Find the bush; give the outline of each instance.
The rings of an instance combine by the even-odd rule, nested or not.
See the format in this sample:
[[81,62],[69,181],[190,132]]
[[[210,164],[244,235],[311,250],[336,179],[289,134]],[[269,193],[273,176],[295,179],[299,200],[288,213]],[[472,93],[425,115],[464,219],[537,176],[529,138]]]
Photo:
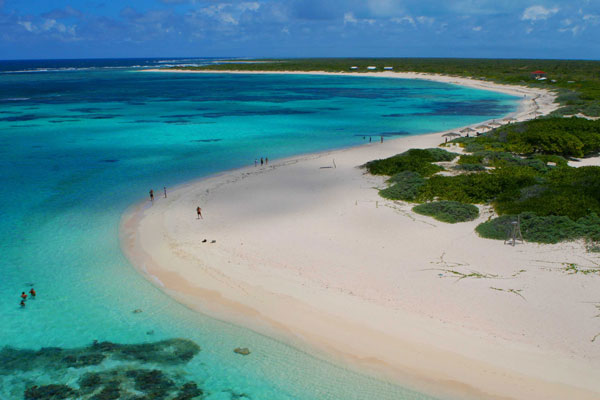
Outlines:
[[413,201],[417,195],[419,188],[425,184],[425,179],[421,177],[418,173],[410,171],[405,171],[395,175],[387,181],[393,184],[389,188],[384,189],[379,192],[382,197],[393,200]]
[[479,164],[459,164],[454,167],[455,170],[464,171],[485,171],[486,169],[485,165]]
[[454,176],[434,176],[428,179],[425,184],[419,190],[417,200],[422,202],[434,200],[447,200],[468,203],[487,203],[501,196],[514,199],[519,197],[520,189],[537,183],[538,173],[533,169],[526,167],[506,167],[492,171]]
[[406,152],[385,159],[370,161],[365,166],[370,173],[376,175],[386,175],[391,176],[404,171],[418,172],[421,176],[430,176],[444,169],[443,168],[431,163],[441,161],[449,161],[455,158],[458,154],[449,152],[442,149],[411,149]]
[[477,207],[472,205],[453,201],[438,201],[436,202],[426,203],[413,207],[413,211],[420,214],[430,216],[442,222],[453,223],[469,221],[476,219],[479,215],[479,211]]
[[591,213],[591,212],[600,213],[600,204],[597,198],[588,195],[579,190],[555,190],[545,187],[537,193],[531,194],[526,191],[521,193],[521,197],[517,200],[499,200],[496,204],[496,211],[500,214],[517,214],[530,211],[535,213],[540,216],[565,216],[575,220]]
[[552,118],[544,118],[506,125],[475,138],[465,138],[457,139],[469,152],[481,151],[482,147],[487,150],[498,150],[511,152],[519,154],[538,154],[557,155],[567,157],[582,157],[596,153],[600,150],[600,121],[593,121],[581,118],[565,118],[556,117]]
[[[532,242],[547,243],[556,243],[567,240],[574,240],[582,238],[588,238],[592,240],[598,240],[600,237],[600,218],[595,214],[591,214],[575,221],[565,216],[538,216],[533,213],[525,213],[520,214],[521,230],[524,240]],[[517,220],[517,216],[511,215],[505,215],[483,223],[476,227],[476,231],[480,236],[486,238],[503,240],[507,239],[512,229],[512,222]]]
[[459,166],[460,165],[471,164],[482,164],[484,157],[483,155],[468,155],[462,154],[464,155],[461,155],[458,161]]

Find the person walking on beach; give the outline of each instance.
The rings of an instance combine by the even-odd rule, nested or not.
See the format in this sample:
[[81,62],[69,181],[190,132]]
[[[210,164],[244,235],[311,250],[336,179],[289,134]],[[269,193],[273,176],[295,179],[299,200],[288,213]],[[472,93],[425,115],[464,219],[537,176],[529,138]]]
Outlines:
[[203,219],[201,211],[201,208],[198,206],[196,210],[197,212],[197,219]]
[[29,292],[32,298],[35,298],[36,296],[36,292],[34,288],[31,288],[31,290]]
[[263,166],[264,162],[263,156],[262,158],[261,156],[260,161],[261,166]]
[[164,193],[164,198],[167,198],[167,192],[166,187],[163,187]]
[[154,198],[154,193],[152,189],[149,192],[149,194],[151,202],[153,202]]

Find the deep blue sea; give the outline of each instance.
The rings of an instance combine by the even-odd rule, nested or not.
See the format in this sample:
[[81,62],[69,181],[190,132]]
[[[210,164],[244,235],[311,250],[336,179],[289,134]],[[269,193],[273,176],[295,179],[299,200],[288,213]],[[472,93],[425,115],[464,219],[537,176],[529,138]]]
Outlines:
[[[208,59],[140,59],[132,60],[86,60],[0,61],[0,399],[19,399],[58,393],[64,398],[247,399],[430,399],[425,395],[349,371],[251,331],[200,315],[177,303],[136,273],[120,251],[118,230],[120,218],[127,207],[146,198],[149,188],[157,190],[228,169],[249,165],[262,156],[275,158],[364,144],[363,135],[397,137],[443,130],[501,117],[516,110],[518,99],[506,95],[427,81],[364,77],[285,75],[174,74],[141,72],[145,68],[168,65],[199,65],[216,61]],[[21,292],[28,292],[33,286],[38,293],[35,299],[28,297],[25,308],[19,305]],[[252,355],[245,357],[232,352],[238,346],[251,348]]]

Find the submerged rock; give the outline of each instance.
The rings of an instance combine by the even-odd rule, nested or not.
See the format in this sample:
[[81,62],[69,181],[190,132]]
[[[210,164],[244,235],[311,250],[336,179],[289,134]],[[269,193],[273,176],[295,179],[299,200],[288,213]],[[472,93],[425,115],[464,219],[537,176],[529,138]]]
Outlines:
[[235,353],[240,354],[245,356],[250,354],[250,350],[247,348],[238,348],[240,347],[234,349],[234,351]]

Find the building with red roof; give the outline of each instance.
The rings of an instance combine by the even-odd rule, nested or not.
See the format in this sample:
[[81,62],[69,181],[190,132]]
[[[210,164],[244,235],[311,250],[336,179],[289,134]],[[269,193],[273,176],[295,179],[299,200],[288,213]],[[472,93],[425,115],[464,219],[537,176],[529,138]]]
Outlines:
[[536,70],[538,71],[534,71],[531,73],[531,77],[538,80],[543,78],[547,78],[547,73],[541,70]]

